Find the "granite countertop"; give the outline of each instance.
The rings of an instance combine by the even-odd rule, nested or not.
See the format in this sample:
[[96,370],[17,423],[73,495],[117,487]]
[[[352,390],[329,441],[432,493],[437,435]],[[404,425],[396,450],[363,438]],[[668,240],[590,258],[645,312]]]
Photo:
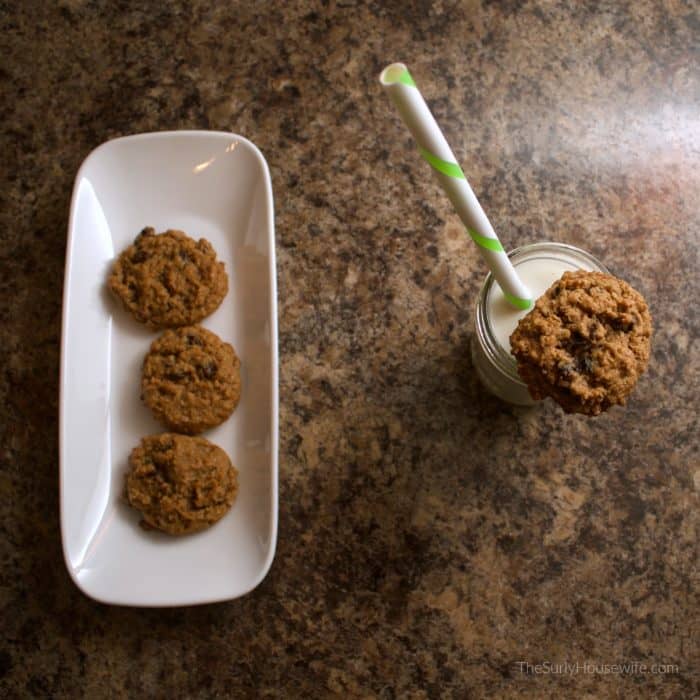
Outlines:
[[[698,39],[700,10],[684,0],[587,3],[468,0],[429,2],[119,2],[6,3],[1,10],[3,57],[0,84],[3,206],[0,211],[0,483],[3,633],[0,642],[0,697],[374,698],[688,698],[700,696],[700,642],[698,397],[698,241],[700,176]],[[69,579],[61,554],[58,511],[58,382],[62,284],[69,198],[76,171],[89,152],[104,140],[131,133],[182,128],[233,130],[255,141],[269,161],[275,194],[280,326],[280,538],[272,570],[257,590],[237,601],[185,609],[133,609],[103,606],[83,596]],[[486,268],[376,80],[380,70],[395,59],[407,62],[506,247],[554,239],[586,248],[647,296],[656,322],[651,365],[628,404],[596,419],[565,415],[549,401],[530,410],[508,406],[487,395],[476,379],[469,354],[474,302]],[[604,666],[622,662],[669,665],[662,673],[618,672]],[[580,668],[564,672],[550,665],[566,662]]]

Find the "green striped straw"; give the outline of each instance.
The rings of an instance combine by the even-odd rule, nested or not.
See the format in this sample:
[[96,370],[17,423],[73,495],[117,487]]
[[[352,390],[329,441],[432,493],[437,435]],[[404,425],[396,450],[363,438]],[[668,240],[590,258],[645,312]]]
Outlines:
[[431,166],[471,237],[476,244],[509,303],[517,309],[528,310],[533,304],[531,294],[517,274],[447,142],[405,65],[401,63],[395,63],[382,70],[380,81],[392,100],[403,120],[416,142],[421,155]]

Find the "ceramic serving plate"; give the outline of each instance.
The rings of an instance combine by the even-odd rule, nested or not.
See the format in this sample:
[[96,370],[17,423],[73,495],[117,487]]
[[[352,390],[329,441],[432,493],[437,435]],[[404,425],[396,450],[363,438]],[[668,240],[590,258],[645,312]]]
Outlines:
[[[90,154],[78,172],[73,192],[69,225],[63,311],[60,417],[60,482],[62,542],[67,569],[80,590],[100,602],[139,606],[182,606],[232,599],[250,591],[263,580],[272,562],[276,545],[278,484],[278,372],[275,251],[272,193],[268,166],[252,142],[230,133],[185,131],[137,135],[106,142]],[[128,455],[143,436],[164,431],[140,400],[140,371],[143,357],[158,334],[135,321],[107,292],[106,279],[115,258],[146,225],[160,232],[172,227],[211,241],[229,276],[229,292],[219,309],[201,323],[235,347],[241,361],[242,393],[240,403],[230,420],[203,435],[226,451],[239,471],[239,496],[228,514],[210,529],[192,536],[174,537],[140,528],[138,515],[122,499]]]

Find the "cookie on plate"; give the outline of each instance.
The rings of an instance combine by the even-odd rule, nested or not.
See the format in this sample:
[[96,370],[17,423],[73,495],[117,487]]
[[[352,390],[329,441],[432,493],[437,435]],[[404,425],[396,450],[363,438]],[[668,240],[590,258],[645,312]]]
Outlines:
[[228,291],[228,279],[223,262],[218,261],[212,245],[205,239],[194,240],[181,231],[171,229],[158,235],[150,226],[140,232],[133,244],[123,251],[115,263],[108,281],[109,288],[135,318],[153,328],[176,327],[196,323],[212,313],[221,303]]
[[538,299],[533,309],[521,320],[510,338],[512,353],[516,359],[519,373],[535,400],[550,396],[567,412],[597,415],[616,404],[623,405],[649,361],[652,321],[645,299],[627,283],[611,275],[599,272],[576,271],[567,272]]
[[142,399],[151,410],[156,418],[171,430],[192,435],[217,426],[229,417],[239,402],[241,390],[240,373],[240,361],[231,345],[223,341],[214,333],[200,326],[189,326],[182,328],[168,330],[152,343],[143,363],[141,387]]
[[148,529],[157,529],[173,535],[182,535],[204,530],[222,518],[236,499],[238,488],[238,474],[224,450],[203,438],[166,433],[144,437],[130,454],[125,493],[128,503],[142,513],[142,525]]

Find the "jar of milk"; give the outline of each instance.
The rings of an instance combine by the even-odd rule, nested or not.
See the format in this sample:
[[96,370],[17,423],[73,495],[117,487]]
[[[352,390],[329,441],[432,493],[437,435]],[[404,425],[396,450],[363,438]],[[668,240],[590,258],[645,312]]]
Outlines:
[[[518,322],[529,311],[516,309],[509,304],[494,277],[489,273],[480,292],[476,305],[475,322],[475,333],[472,339],[471,350],[473,364],[482,383],[491,393],[508,402],[520,405],[534,405],[533,400],[517,372],[515,359],[511,356],[509,337],[516,327]],[[567,271],[579,270],[608,272],[601,262],[583,250],[563,243],[544,242],[522,246],[509,253],[509,257],[519,276],[530,291],[534,301]]]

